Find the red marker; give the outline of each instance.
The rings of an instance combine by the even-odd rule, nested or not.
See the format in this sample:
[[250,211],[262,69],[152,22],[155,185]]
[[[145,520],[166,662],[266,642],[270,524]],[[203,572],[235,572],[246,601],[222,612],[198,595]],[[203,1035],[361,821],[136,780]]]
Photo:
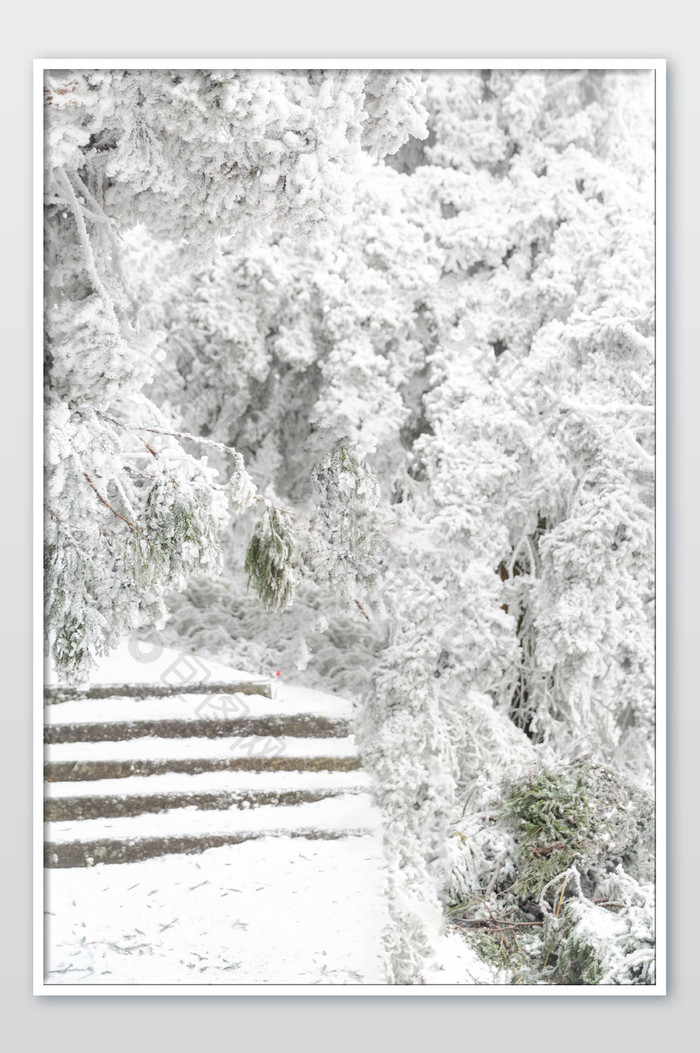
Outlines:
[[276,672],[276,676],[279,677],[281,675],[279,670],[277,671]]

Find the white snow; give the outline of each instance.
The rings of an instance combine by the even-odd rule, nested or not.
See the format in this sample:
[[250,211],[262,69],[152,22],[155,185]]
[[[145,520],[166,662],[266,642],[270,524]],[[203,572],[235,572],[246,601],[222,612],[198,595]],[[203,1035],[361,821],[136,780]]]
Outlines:
[[[58,843],[248,833],[256,839],[191,855],[172,854],[140,862],[47,870],[45,907],[46,981],[51,984],[234,984],[384,984],[382,932],[388,920],[379,811],[370,803],[370,776],[361,771],[218,771],[195,774],[165,772],[157,775],[44,784],[47,799],[192,793],[330,791],[336,796],[300,805],[206,810],[175,808],[155,814],[46,823],[46,839]],[[267,755],[347,757],[355,754],[354,738],[233,737],[224,739],[147,737],[121,742],[58,743],[45,748],[48,761],[212,758]],[[78,700],[44,707],[51,725],[163,719],[199,719],[195,710],[207,696],[184,695],[170,698]],[[166,649],[150,664],[134,658],[135,645],[127,641],[98,669],[94,683],[167,683],[168,668],[222,682],[259,677]],[[275,700],[254,696],[225,696],[228,716],[305,713],[349,719],[352,706],[347,699],[277,683]],[[438,955],[424,975],[428,984],[466,984],[494,982],[458,933],[441,938]],[[305,839],[304,833],[347,830],[348,836],[333,840]],[[226,719],[211,708],[211,717]]]
[[[165,647],[158,643],[152,645],[146,641],[138,641],[133,635],[124,638],[112,653],[102,659],[90,678],[91,684],[182,683],[184,691],[188,683],[204,683],[210,680],[222,682],[257,681],[262,679],[261,675],[248,671],[236,670],[210,659]],[[56,686],[56,676],[51,664],[47,663],[45,682],[47,686]]]
[[[270,684],[275,698],[271,700],[259,695],[218,696],[213,692],[215,703],[223,707],[222,698],[230,699],[231,706],[245,703],[256,716],[280,712],[292,714],[305,713],[347,719],[352,715],[352,702],[340,696],[286,683],[275,675],[276,670],[265,670],[263,674],[230,668],[208,657],[204,658],[158,645],[155,649],[130,637],[124,639],[112,654],[103,659],[91,677],[91,683],[95,685],[151,684],[182,685],[182,694],[168,698],[154,699],[119,699],[119,709],[111,709],[116,704],[113,700],[90,699],[59,703],[46,707],[47,722],[99,722],[105,720],[168,719],[172,716],[184,718],[207,698],[206,694],[187,694],[188,685],[213,683],[262,682]],[[47,687],[56,686],[56,679],[51,664],[47,663],[45,682]],[[145,717],[147,705],[153,714]],[[117,716],[119,712],[132,715]]]
[[210,739],[198,737],[185,739],[148,737],[114,742],[106,741],[50,744],[45,747],[45,757],[48,762],[85,761],[106,761],[207,759],[216,760],[244,756],[286,756],[298,758],[315,757],[352,757],[356,752],[354,737],[334,739],[258,736],[234,736],[218,739]]
[[355,794],[344,794],[315,802],[289,806],[266,805],[253,809],[235,807],[219,810],[199,810],[193,807],[126,817],[92,819],[45,824],[46,840],[53,842],[68,842],[76,840],[120,840],[129,841],[139,838],[148,838],[223,835],[244,832],[311,829],[336,830],[377,829],[379,821],[377,811],[366,796],[359,797]]
[[56,703],[46,707],[46,723],[52,725],[115,722],[137,722],[147,720],[236,720],[244,717],[291,716],[306,714],[346,720],[351,717],[351,705],[346,699],[326,699],[318,692],[310,692],[317,698],[306,698],[304,690],[282,686],[273,700],[259,695],[220,695],[213,691],[211,695],[189,694],[172,697],[137,699],[132,698],[88,699]]
[[197,856],[169,856],[131,864],[49,871],[45,906],[47,984],[383,984],[381,933],[387,917],[383,894],[383,858],[378,835],[331,841],[309,841],[273,837],[209,850]]
[[170,772],[149,776],[130,776],[120,779],[109,779],[79,782],[63,782],[45,783],[45,798],[58,798],[103,796],[218,793],[250,791],[261,792],[279,792],[318,790],[369,790],[370,778],[363,770],[348,771],[289,771],[269,772],[247,771],[216,771],[193,774]]
[[460,933],[447,931],[439,940],[436,955],[425,970],[424,979],[427,984],[468,984],[487,985],[506,982],[505,975],[494,971],[476,956]]

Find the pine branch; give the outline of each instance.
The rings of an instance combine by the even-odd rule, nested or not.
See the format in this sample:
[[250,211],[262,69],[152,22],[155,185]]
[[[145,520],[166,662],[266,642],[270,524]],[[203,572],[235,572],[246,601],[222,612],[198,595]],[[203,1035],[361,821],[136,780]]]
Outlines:
[[[128,424],[98,410],[95,410],[96,414],[108,420],[117,426],[136,433],[141,431],[151,434],[155,434],[189,441],[216,448],[234,457],[238,454],[235,449],[217,441],[183,432],[175,432],[153,427]],[[270,500],[261,495],[255,493],[253,500],[264,503],[268,508],[291,516],[295,515],[294,511],[286,507],[274,505]],[[156,451],[139,435],[139,439],[144,443],[153,455],[157,456]],[[214,489],[226,489],[210,483],[209,485]]]
[[469,928],[477,928],[485,932],[490,935],[499,932],[513,930],[524,927],[543,927],[544,921],[514,922],[498,919],[492,921],[488,919],[478,919],[458,918],[453,920],[454,924]]
[[140,436],[139,437],[140,441],[142,442],[153,456],[154,458],[158,458],[158,454],[150,444]]
[[97,488],[87,473],[84,473],[84,476],[100,501],[118,518],[127,524],[132,531],[140,531],[140,527],[135,525],[128,519],[115,510],[107,500],[103,496]]

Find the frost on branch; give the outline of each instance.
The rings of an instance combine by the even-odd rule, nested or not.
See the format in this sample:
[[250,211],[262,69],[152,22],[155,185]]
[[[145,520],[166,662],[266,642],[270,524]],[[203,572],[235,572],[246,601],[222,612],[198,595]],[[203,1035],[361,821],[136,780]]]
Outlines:
[[[186,244],[185,265],[212,254],[222,237],[234,238],[236,253],[274,231],[305,235],[342,214],[351,191],[353,170],[360,160],[361,140],[380,124],[383,149],[415,129],[416,114],[410,100],[420,92],[416,78],[392,77],[389,82],[398,104],[383,111],[378,102],[382,75],[371,77],[370,110],[364,111],[366,73],[313,71],[272,72],[105,70],[49,75],[45,95],[47,122],[46,179],[47,306],[46,315],[47,398],[53,422],[48,431],[47,491],[50,503],[47,587],[48,632],[58,675],[85,678],[94,662],[112,646],[118,633],[164,618],[164,594],[183,587],[194,573],[216,572],[221,566],[220,539],[228,510],[242,512],[256,492],[237,452],[232,476],[222,491],[215,469],[185,450],[142,388],[158,376],[164,333],[150,326],[141,297],[161,297],[156,274],[148,282],[128,270],[131,254],[125,237],[132,227],[148,228],[150,238]],[[255,535],[261,544],[251,572],[268,604],[287,606],[292,596],[291,577],[264,567],[265,537]],[[397,119],[385,126],[390,110]]]
[[363,128],[362,142],[372,157],[380,157],[397,152],[411,137],[420,140],[425,139],[428,134],[426,124],[428,113],[423,104],[425,90],[420,75],[393,71],[369,71],[366,76],[364,87],[365,100],[364,105],[368,118]]
[[254,589],[264,606],[269,610],[283,611],[293,603],[295,584],[294,557],[296,547],[291,516],[286,511],[268,506],[255,528],[246,553],[245,566],[249,584]]
[[[420,79],[412,74],[356,71],[201,71],[103,70],[50,76],[47,91],[47,105],[61,116],[55,119],[64,136],[51,136],[49,156],[52,165],[87,163],[107,215],[117,217],[123,228],[142,222],[157,236],[177,240],[184,236],[195,249],[203,249],[221,237],[234,236],[236,250],[258,241],[265,231],[309,234],[321,222],[328,223],[345,211],[352,186],[352,174],[364,143],[375,156],[397,149],[409,135],[421,135],[425,114],[420,102]],[[63,105],[65,97],[76,105]]]
[[377,543],[377,526],[375,511],[379,501],[379,486],[375,473],[347,444],[340,442],[324,460],[312,470],[313,483],[320,500],[310,519],[308,544],[303,556],[307,571],[316,583],[324,585],[346,601],[360,602],[360,598],[373,591],[376,575],[375,547]]
[[384,839],[388,870],[387,887],[389,918],[384,941],[389,983],[412,984],[420,982],[424,966],[444,926],[438,891],[445,879],[447,834],[450,807],[454,798],[454,781],[450,768],[451,752],[439,703],[439,695],[432,671],[434,656],[416,633],[405,627],[393,640],[373,678],[371,690],[366,700],[359,730],[364,763],[373,774],[378,802],[384,815]]

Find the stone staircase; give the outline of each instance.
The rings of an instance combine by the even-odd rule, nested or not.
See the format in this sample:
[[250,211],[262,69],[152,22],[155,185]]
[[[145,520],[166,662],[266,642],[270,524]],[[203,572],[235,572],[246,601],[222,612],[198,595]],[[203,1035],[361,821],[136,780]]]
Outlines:
[[174,853],[196,854],[211,848],[267,837],[327,839],[364,836],[377,829],[377,815],[369,800],[367,775],[362,771],[351,734],[350,703],[340,698],[251,678],[232,682],[187,684],[185,688],[161,684],[98,685],[85,691],[53,689],[46,690],[45,763],[45,865],[53,869],[134,862]]

